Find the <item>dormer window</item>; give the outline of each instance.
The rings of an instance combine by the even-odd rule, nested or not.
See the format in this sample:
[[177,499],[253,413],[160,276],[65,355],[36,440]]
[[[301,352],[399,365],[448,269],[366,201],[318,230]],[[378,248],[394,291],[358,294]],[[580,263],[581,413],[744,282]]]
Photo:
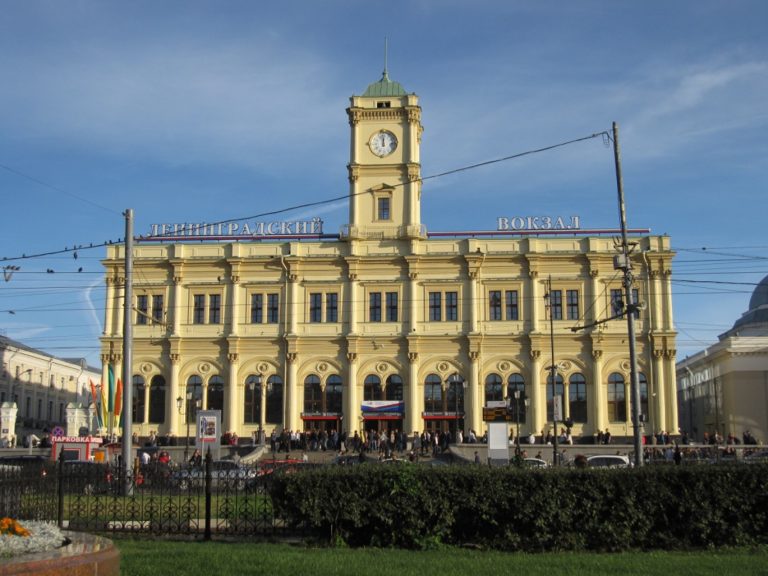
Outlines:
[[389,101],[379,101],[376,103],[376,107],[379,108],[391,108],[391,102]]

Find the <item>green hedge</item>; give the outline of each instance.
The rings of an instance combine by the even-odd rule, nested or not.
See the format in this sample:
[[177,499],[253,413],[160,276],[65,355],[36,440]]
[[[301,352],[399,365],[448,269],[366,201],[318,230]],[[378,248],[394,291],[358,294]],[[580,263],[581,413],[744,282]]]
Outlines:
[[768,465],[651,466],[640,469],[549,469],[545,470],[467,466],[427,467],[416,465],[367,465],[323,468],[276,476],[270,490],[276,515],[292,525],[307,527],[318,539],[334,544],[421,549],[442,545],[467,545],[511,551],[617,551],[635,549],[691,549],[716,546],[768,544]]

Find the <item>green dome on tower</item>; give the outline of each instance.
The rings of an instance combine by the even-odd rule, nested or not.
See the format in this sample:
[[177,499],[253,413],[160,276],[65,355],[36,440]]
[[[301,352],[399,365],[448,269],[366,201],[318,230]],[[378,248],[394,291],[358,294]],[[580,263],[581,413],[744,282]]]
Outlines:
[[400,83],[390,80],[386,68],[381,79],[377,82],[370,84],[363,95],[363,97],[388,97],[405,96],[407,93]]

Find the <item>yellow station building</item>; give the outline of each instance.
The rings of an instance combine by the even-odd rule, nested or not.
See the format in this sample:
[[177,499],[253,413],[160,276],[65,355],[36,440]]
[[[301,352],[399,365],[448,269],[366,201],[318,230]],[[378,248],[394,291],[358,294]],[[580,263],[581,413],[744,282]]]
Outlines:
[[[386,74],[350,101],[349,222],[338,236],[321,234],[321,221],[159,225],[133,248],[133,429],[141,435],[172,433],[182,437],[196,409],[220,410],[223,430],[247,437],[261,431],[333,429],[351,434],[365,430],[456,430],[484,432],[483,406],[506,400],[523,436],[551,429],[554,406],[550,367],[554,348],[556,396],[577,440],[608,429],[615,438],[632,436],[629,351],[626,320],[589,326],[614,314],[622,293],[622,274],[614,268],[617,232],[580,230],[577,218],[500,217],[496,233],[429,234],[421,221],[421,109],[417,98]],[[641,304],[636,323],[638,369],[645,431],[677,431],[675,348],[670,281],[672,254],[669,236],[631,234],[635,300]],[[125,286],[124,245],[112,245],[106,257],[107,308],[102,347],[105,382],[108,363],[122,374],[123,296]]]

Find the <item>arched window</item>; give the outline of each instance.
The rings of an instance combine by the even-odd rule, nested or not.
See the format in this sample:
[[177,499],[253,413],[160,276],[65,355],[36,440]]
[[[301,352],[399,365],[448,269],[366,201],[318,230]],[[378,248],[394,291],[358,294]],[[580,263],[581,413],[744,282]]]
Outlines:
[[304,385],[304,413],[319,413],[323,411],[323,406],[322,391],[319,377],[315,375],[310,375],[305,378]]
[[608,382],[607,396],[608,406],[608,418],[610,422],[626,422],[625,378],[620,374],[614,372],[609,375]]
[[457,416],[464,412],[464,390],[465,383],[464,378],[459,374],[455,373],[447,378],[447,383],[446,392],[447,396],[445,412],[454,412]]
[[144,417],[146,400],[145,397],[146,386],[145,379],[140,375],[133,375],[133,382],[132,411],[132,422],[140,424],[144,422]]
[[582,373],[574,373],[569,378],[569,417],[574,422],[584,423],[588,421],[587,410],[587,397],[586,380]]
[[486,377],[485,384],[485,401],[486,405],[490,401],[499,401],[503,400],[503,393],[502,378],[497,374],[490,374]]
[[166,385],[164,377],[160,375],[156,375],[151,379],[150,388],[149,424],[159,424],[165,422]]
[[386,391],[386,400],[393,401],[403,401],[403,383],[399,375],[391,375],[387,378]]
[[191,375],[187,381],[185,395],[187,399],[186,410],[186,419],[185,423],[194,423],[195,421],[197,411],[202,407],[203,387],[203,381],[201,377],[197,375]]
[[[514,411],[517,402],[517,412],[520,423],[525,423],[527,410],[525,403],[527,397],[525,387],[525,382],[523,376],[518,373],[508,376],[507,393],[508,400]],[[515,391],[519,391],[519,398],[516,400],[514,395]]]
[[364,401],[374,401],[383,400],[383,391],[381,385],[381,381],[379,377],[374,375],[368,375],[364,382]]
[[424,400],[425,412],[443,412],[443,393],[441,380],[439,376],[434,374],[431,374],[426,377],[424,387]]
[[224,412],[224,381],[222,377],[218,375],[212,375],[208,382],[207,391],[207,410],[219,410],[221,415],[221,422],[223,423],[225,419]]
[[645,417],[645,421],[648,422],[650,417],[649,410],[648,383],[645,374],[641,372],[638,374],[640,397],[640,413]]
[[325,395],[326,403],[326,412],[330,413],[341,414],[343,411],[343,393],[342,378],[338,375],[332,375],[327,378],[326,383]]
[[261,376],[252,374],[246,378],[244,389],[244,423],[249,424],[259,424],[261,416],[261,402],[262,386],[265,382]]
[[[547,378],[546,390],[547,402],[547,421],[554,421],[554,409],[553,394],[552,375],[549,371]],[[564,393],[564,384],[562,375],[558,373],[555,380],[555,386],[554,395],[559,396],[562,398]],[[562,414],[563,418],[566,414]]]
[[283,418],[283,404],[284,386],[282,378],[276,375],[272,375],[267,380],[266,405],[266,422],[273,424],[282,424]]

